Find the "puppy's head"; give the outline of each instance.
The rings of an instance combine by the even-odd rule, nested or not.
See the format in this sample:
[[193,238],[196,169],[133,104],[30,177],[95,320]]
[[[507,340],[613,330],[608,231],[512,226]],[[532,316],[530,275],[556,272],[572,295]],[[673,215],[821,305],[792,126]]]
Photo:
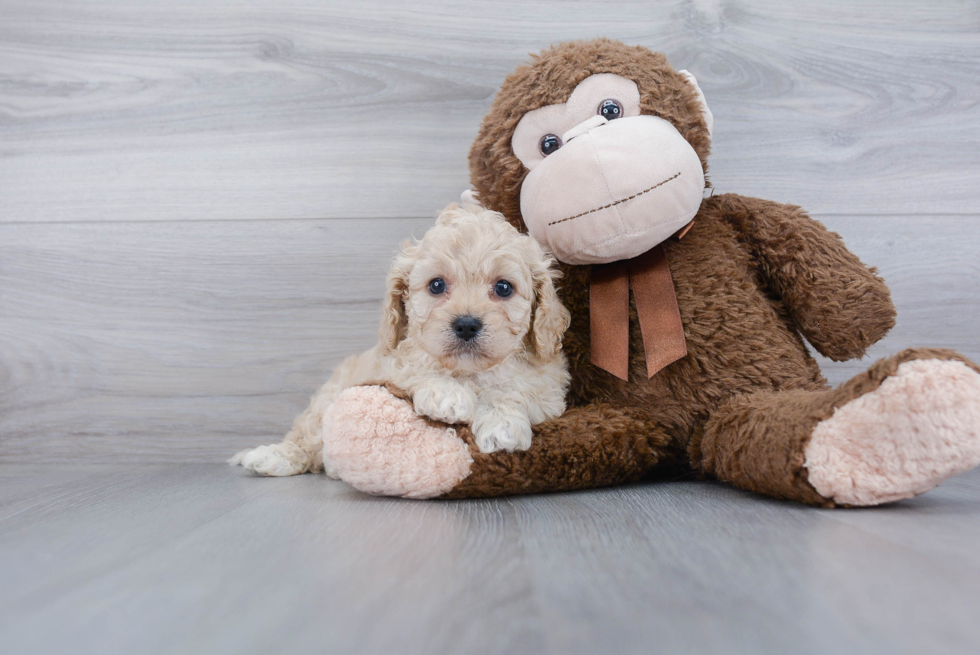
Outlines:
[[515,353],[523,353],[533,359],[548,361],[560,351],[562,336],[569,325],[569,314],[558,299],[553,280],[559,275],[553,261],[531,237],[521,234],[497,212],[463,209],[453,203],[440,214],[435,224],[418,243],[406,243],[389,272],[380,339],[382,352],[391,352],[407,337],[450,370],[472,373],[490,368]]

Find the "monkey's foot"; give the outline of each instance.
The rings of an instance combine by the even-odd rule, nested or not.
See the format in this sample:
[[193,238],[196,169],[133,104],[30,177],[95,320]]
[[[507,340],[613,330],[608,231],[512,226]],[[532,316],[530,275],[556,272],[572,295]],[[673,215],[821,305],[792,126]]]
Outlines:
[[878,388],[856,398],[837,408],[833,415],[815,426],[805,452],[808,481],[819,494],[840,504],[855,506],[875,505],[911,497],[934,487],[943,481],[980,464],[980,375],[961,361],[934,359],[919,359],[902,363],[894,374],[883,380]]
[[409,402],[397,397],[381,386],[361,386],[344,390],[328,411],[329,430],[324,431],[324,460],[338,477],[357,489],[371,494],[412,498],[430,498],[446,494],[469,475],[473,461],[467,444],[457,436],[453,428],[433,422],[417,415]]

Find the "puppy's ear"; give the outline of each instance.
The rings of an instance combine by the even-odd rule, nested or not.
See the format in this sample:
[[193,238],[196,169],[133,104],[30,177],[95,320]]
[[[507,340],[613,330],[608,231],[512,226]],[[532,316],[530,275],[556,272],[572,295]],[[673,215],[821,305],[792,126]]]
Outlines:
[[379,345],[381,354],[387,354],[394,350],[400,342],[406,337],[408,320],[405,305],[408,297],[409,287],[409,276],[416,257],[417,246],[409,242],[405,242],[402,247],[402,251],[394,260],[386,280],[386,294],[382,308],[382,317],[379,332]]
[[532,279],[535,293],[530,330],[531,342],[536,356],[540,359],[546,361],[554,357],[561,348],[563,336],[570,324],[570,314],[560,301],[556,292],[555,281],[562,274],[554,265],[555,261],[543,253],[539,245],[530,238],[526,237],[533,242],[538,255],[538,260],[532,267]]

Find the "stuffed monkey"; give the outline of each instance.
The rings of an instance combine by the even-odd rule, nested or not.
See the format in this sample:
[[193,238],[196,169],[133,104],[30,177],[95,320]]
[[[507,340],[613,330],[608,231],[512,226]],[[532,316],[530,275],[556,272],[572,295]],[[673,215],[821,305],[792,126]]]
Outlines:
[[474,497],[591,488],[686,471],[774,497],[827,507],[873,505],[910,497],[980,463],[980,367],[949,350],[912,349],[885,359],[835,389],[829,388],[803,341],[836,362],[860,357],[894,325],[895,312],[886,283],[848,251],[841,239],[797,207],[731,194],[704,194],[713,118],[692,74],[672,69],[662,54],[604,39],[560,44],[538,55],[504,80],[469,154],[474,197],[549,248],[562,265],[560,296],[573,318],[563,344],[572,377],[566,414],[536,427],[531,448],[522,452],[479,453],[465,425],[452,428],[415,416],[400,390],[374,385],[346,390],[330,411],[323,456],[339,477],[367,492],[414,497]]

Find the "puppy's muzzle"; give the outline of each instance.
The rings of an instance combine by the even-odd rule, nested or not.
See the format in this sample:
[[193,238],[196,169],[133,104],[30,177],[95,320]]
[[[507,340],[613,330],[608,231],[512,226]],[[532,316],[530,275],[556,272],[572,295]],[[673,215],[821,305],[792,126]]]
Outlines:
[[451,326],[456,337],[463,342],[468,342],[475,338],[482,331],[483,323],[479,318],[471,315],[465,315],[454,318]]

